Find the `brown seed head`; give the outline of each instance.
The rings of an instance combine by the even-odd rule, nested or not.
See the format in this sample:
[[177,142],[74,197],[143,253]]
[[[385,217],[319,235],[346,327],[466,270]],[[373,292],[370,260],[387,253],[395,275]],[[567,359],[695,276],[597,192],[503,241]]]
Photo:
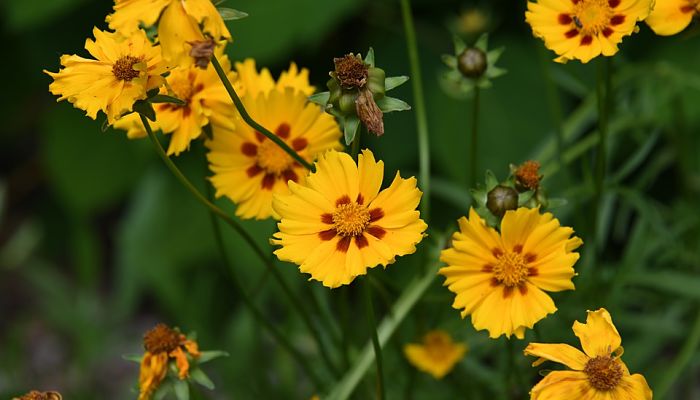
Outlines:
[[363,88],[355,101],[357,114],[362,122],[370,132],[374,133],[378,136],[382,136],[384,134],[383,113],[374,100],[373,95],[368,88]]
[[62,396],[57,392],[52,391],[46,392],[32,391],[22,396],[12,400],[62,400]]
[[190,51],[189,55],[195,59],[195,65],[202,69],[206,69],[208,65],[216,47],[216,43],[213,38],[209,38],[205,40],[199,41],[188,42],[192,47]]
[[181,343],[181,335],[176,331],[168,327],[167,325],[160,323],[150,330],[144,335],[144,347],[146,351],[152,354],[155,354],[164,352],[169,353],[177,348]]
[[128,82],[135,78],[139,76],[140,72],[133,69],[133,65],[143,60],[142,59],[128,55],[117,60],[113,65],[112,71],[114,76],[119,80],[127,81]]
[[335,75],[342,87],[346,89],[358,89],[362,88],[366,85],[368,77],[368,67],[359,57],[352,54],[352,53],[340,58],[334,58],[335,71]]
[[621,380],[623,375],[621,364],[610,356],[599,356],[589,360],[585,366],[584,370],[592,387],[600,391],[609,391],[615,388]]
[[539,173],[540,163],[536,161],[528,160],[521,165],[516,169],[515,174],[516,182],[518,186],[527,190],[537,190],[539,186],[540,181],[542,177]]

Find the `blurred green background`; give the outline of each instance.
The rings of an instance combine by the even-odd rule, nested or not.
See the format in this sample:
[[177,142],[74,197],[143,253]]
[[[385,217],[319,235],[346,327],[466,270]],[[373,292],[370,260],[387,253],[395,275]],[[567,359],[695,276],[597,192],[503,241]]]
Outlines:
[[[129,141],[121,131],[101,131],[102,120],[92,121],[66,102],[56,103],[42,69],[57,71],[61,53],[86,55],[82,46],[95,25],[102,28],[113,3],[105,0],[2,0],[0,33],[3,43],[0,156],[0,398],[5,399],[32,389],[59,390],[66,399],[134,399],[138,365],[121,359],[123,354],[142,352],[141,335],[159,321],[197,332],[200,349],[223,349],[232,355],[204,366],[218,389],[194,393],[197,399],[304,399],[321,390],[312,386],[294,363],[251,317],[233,290],[214,242],[210,215],[173,179],[147,141]],[[599,229],[601,262],[592,262],[592,148],[596,118],[595,87],[596,63],[556,65],[524,21],[525,1],[414,0],[413,5],[419,42],[430,130],[433,184],[431,228],[435,236],[455,230],[455,220],[467,212],[470,202],[467,187],[471,100],[450,99],[440,87],[441,54],[451,53],[455,19],[464,11],[475,7],[488,15],[492,47],[507,47],[499,65],[509,71],[482,94],[478,175],[489,168],[500,178],[506,178],[509,164],[536,158],[543,163],[548,194],[569,200],[556,214],[585,240],[583,256],[577,265],[577,291],[553,294],[560,311],[539,324],[543,342],[574,342],[570,324],[585,317],[585,309],[608,308],[620,330],[630,371],[644,373],[653,389],[668,387],[667,399],[700,399],[700,357],[691,333],[699,330],[700,273],[700,36],[696,25],[675,38],[658,38],[643,24],[640,33],[626,39],[614,60],[616,75],[607,197]],[[398,1],[322,0],[228,0],[224,5],[250,13],[247,19],[227,23],[235,39],[227,51],[235,61],[251,56],[277,74],[293,61],[310,69],[312,82],[322,89],[335,56],[375,48],[377,64],[391,75],[410,75]],[[506,340],[490,340],[450,307],[453,298],[438,278],[386,348],[385,362],[390,398],[523,398],[539,376],[523,356],[517,359],[520,382],[510,382],[505,366]],[[268,315],[311,360],[320,360],[309,334],[253,254],[232,230],[224,229],[226,245],[238,274]],[[403,358],[400,346],[439,326],[470,345],[471,351],[450,376],[440,382],[413,370]],[[387,165],[387,176],[417,174],[417,144],[414,112],[387,115],[385,137],[362,139]],[[379,283],[378,312],[382,316],[418,268],[422,256],[435,239],[427,238],[419,253],[373,274]],[[301,297],[314,296],[336,321],[315,314],[314,321],[323,329],[338,325],[338,294],[302,276],[294,265],[278,263],[285,276]],[[369,339],[361,301],[355,285],[344,289],[353,306],[348,334],[355,351]],[[204,192],[208,174],[201,141],[175,161]],[[565,168],[559,167],[554,133],[559,124],[553,104],[561,106],[566,137]],[[275,224],[248,221],[243,223],[265,247]],[[370,374],[356,391],[355,398],[369,398],[373,381]],[[413,104],[408,83],[393,93]],[[532,337],[530,331],[526,341],[515,341],[517,355]],[[224,199],[217,203],[230,212],[234,206]],[[552,77],[556,90],[548,92],[547,75]]]

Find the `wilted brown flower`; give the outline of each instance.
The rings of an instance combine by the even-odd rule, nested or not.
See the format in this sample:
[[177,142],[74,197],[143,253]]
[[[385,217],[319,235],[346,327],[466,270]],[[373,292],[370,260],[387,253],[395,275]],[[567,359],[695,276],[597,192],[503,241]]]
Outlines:
[[378,136],[382,136],[384,134],[383,113],[374,100],[373,95],[369,89],[365,88],[359,91],[360,92],[356,100],[356,108],[357,114],[362,122],[370,132],[374,133]]
[[334,58],[335,71],[335,75],[342,87],[348,89],[361,89],[366,85],[368,77],[368,67],[361,58],[350,53],[340,58]]

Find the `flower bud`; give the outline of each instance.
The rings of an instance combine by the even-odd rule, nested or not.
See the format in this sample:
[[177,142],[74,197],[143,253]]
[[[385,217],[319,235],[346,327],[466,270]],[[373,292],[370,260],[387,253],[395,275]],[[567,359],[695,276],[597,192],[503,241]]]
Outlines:
[[457,65],[459,70],[465,77],[475,79],[481,77],[485,72],[488,66],[486,54],[481,50],[477,48],[467,48],[457,57]]
[[498,185],[488,193],[486,206],[491,212],[493,214],[499,217],[503,216],[507,210],[515,210],[518,206],[518,194],[516,190],[510,187]]

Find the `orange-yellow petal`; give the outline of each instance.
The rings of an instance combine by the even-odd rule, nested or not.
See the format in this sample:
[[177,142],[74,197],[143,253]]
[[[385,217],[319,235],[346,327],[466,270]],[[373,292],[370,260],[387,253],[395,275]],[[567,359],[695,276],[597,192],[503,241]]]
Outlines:
[[587,311],[587,319],[585,324],[575,321],[573,325],[574,332],[579,339],[585,353],[592,358],[599,356],[608,356],[617,350],[621,345],[621,338],[611,319],[610,315],[606,309],[602,308],[595,311]]

